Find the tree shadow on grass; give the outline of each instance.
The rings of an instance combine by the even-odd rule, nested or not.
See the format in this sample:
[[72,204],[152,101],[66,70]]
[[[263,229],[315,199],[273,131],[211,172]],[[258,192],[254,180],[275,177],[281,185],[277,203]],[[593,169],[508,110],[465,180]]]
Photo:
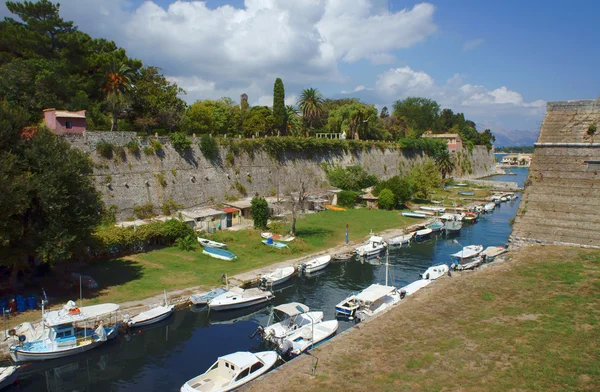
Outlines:
[[309,228],[305,228],[297,229],[296,231],[296,235],[300,237],[322,236],[332,235],[334,232],[334,230],[323,228],[316,227],[313,227]]

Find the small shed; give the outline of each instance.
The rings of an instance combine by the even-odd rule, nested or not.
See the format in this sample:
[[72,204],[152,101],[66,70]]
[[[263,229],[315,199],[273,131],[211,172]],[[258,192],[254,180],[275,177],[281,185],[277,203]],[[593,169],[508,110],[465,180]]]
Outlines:
[[195,230],[200,231],[204,230],[210,232],[212,232],[218,229],[225,227],[226,223],[226,214],[224,211],[208,207],[198,207],[180,211],[182,216],[186,222],[193,222],[193,226]]
[[223,227],[227,228],[235,226],[241,224],[241,211],[238,209],[234,207],[226,207],[221,210],[225,213],[225,223]]
[[374,196],[372,192],[373,192],[374,187],[371,187],[363,189],[363,194],[359,196],[359,200],[360,199],[366,203],[366,207],[370,209],[378,209],[378,197]]
[[238,201],[224,202],[223,206],[233,208],[239,210],[240,214],[242,218],[248,220],[252,220],[253,218],[252,216],[251,199],[244,199]]
[[44,122],[47,127],[55,133],[60,134],[68,133],[77,134],[84,134],[86,127],[86,111],[82,110],[73,112],[62,110],[57,110],[53,108],[44,110]]

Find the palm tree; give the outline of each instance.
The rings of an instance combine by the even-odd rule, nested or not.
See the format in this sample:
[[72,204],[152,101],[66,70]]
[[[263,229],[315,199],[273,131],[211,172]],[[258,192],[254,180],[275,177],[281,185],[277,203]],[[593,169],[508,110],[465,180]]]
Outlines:
[[129,98],[128,94],[132,87],[132,81],[135,73],[129,66],[123,63],[113,62],[107,71],[106,79],[102,89],[105,94],[111,115],[111,131],[116,131],[118,118],[123,109],[126,108],[129,103]]
[[300,98],[297,103],[302,113],[303,118],[308,122],[310,131],[312,132],[313,123],[323,112],[323,102],[324,100],[322,94],[316,89],[313,88],[303,89]]
[[442,180],[445,186],[445,180],[446,176],[452,173],[454,169],[455,165],[454,160],[447,149],[446,149],[437,154],[435,158],[436,164],[442,175]]
[[299,113],[297,109],[294,105],[286,105],[285,110],[285,123],[287,127],[287,134],[291,134],[293,136],[298,136],[299,126]]

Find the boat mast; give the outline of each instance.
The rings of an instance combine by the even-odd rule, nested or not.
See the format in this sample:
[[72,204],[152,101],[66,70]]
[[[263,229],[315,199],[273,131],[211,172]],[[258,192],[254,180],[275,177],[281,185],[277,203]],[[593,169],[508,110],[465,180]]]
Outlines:
[[389,263],[389,249],[386,249],[386,277],[385,284],[387,287],[388,283],[388,279]]

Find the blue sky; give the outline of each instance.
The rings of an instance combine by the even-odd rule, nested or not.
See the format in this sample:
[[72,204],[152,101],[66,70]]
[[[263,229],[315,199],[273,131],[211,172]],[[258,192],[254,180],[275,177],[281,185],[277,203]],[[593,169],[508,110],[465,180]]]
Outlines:
[[[294,102],[302,88],[316,87],[327,97],[355,96],[381,107],[408,96],[423,96],[437,100],[442,106],[463,112],[482,128],[491,128],[494,133],[515,142],[534,141],[548,101],[595,98],[600,95],[600,83],[597,18],[600,13],[600,3],[590,1],[554,2],[505,0],[500,2],[441,0],[424,3],[390,0],[247,0],[193,2],[124,0],[62,0],[61,14],[93,36],[113,39],[131,55],[162,68],[167,76],[187,90],[186,100],[191,103],[197,99],[211,99],[229,95],[236,101],[241,93],[248,93],[251,103],[270,105],[274,78],[283,77],[289,104]],[[7,15],[6,8],[0,8],[0,15]]]

